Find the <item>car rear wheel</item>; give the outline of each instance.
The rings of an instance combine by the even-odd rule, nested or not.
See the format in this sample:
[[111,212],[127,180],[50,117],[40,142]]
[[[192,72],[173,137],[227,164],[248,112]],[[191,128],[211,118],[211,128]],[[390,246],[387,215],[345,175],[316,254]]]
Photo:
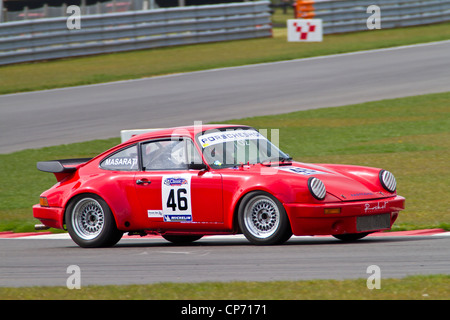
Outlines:
[[66,221],[67,229],[73,241],[81,247],[90,248],[114,246],[121,238],[124,233],[117,229],[111,210],[104,200],[97,196],[93,195],[83,195],[74,199],[67,208],[67,213]]
[[243,199],[239,207],[238,220],[241,231],[250,242],[257,245],[270,245],[281,244],[288,240],[292,235],[292,233],[286,212],[282,204],[275,197],[265,192],[260,191],[247,194]]

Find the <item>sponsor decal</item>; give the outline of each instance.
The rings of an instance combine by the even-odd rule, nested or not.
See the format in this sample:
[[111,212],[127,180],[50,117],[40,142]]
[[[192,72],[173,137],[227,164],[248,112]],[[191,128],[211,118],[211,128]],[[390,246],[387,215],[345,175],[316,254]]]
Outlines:
[[123,166],[123,167],[127,166],[131,167],[137,165],[137,158],[125,157],[118,157],[114,158],[110,158],[105,160],[105,165],[110,166]]
[[147,210],[148,216],[148,218],[162,218],[163,216],[162,210]]
[[168,214],[164,215],[164,221],[167,222],[192,222],[192,216],[190,215],[175,215]]
[[280,170],[298,174],[303,175],[308,175],[306,176],[317,174],[327,174],[324,172],[311,169],[296,167],[279,167],[278,169]]
[[363,192],[359,193],[351,194],[352,197],[370,196],[374,195],[374,193],[370,192]]
[[230,142],[235,141],[239,141],[253,139],[266,139],[263,135],[256,131],[252,130],[234,130],[232,131],[220,131],[206,134],[199,136],[198,140],[203,148],[216,144]]
[[186,179],[182,178],[167,178],[164,180],[164,184],[167,186],[180,186],[188,184],[188,181]]
[[388,200],[383,202],[377,202],[377,204],[370,204],[368,203],[364,204],[364,212],[367,213],[371,213],[373,212],[384,211],[387,207]]

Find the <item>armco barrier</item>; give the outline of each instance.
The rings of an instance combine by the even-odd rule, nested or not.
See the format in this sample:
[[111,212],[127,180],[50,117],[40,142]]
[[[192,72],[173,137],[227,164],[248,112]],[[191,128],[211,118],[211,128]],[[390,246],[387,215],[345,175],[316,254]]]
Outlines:
[[269,1],[257,1],[251,2],[216,5],[195,6],[116,13],[100,15],[91,15],[81,16],[81,29],[68,30],[66,17],[14,22],[0,24],[0,65],[23,62],[35,61],[77,56],[170,46],[262,37],[268,37],[272,35]]
[[367,19],[371,15],[367,13],[367,8],[372,5],[376,5],[380,8],[381,18],[381,28],[384,29],[429,24],[450,21],[450,0],[343,0],[299,0],[294,4],[295,18],[313,18],[322,19],[323,23],[323,33],[328,34],[361,31],[367,29]]

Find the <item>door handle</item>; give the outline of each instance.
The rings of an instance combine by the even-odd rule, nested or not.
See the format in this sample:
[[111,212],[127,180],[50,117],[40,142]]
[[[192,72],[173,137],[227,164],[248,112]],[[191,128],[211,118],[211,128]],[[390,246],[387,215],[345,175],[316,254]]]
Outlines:
[[140,179],[136,180],[136,184],[141,185],[150,184],[151,182],[150,180],[143,178],[145,179]]

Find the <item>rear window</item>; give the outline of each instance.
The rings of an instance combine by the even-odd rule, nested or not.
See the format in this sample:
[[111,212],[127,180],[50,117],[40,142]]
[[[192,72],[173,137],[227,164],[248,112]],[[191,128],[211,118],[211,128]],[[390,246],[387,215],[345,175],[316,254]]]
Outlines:
[[111,155],[106,158],[101,162],[100,167],[103,169],[109,170],[132,171],[138,171],[138,164],[137,145],[133,145]]

